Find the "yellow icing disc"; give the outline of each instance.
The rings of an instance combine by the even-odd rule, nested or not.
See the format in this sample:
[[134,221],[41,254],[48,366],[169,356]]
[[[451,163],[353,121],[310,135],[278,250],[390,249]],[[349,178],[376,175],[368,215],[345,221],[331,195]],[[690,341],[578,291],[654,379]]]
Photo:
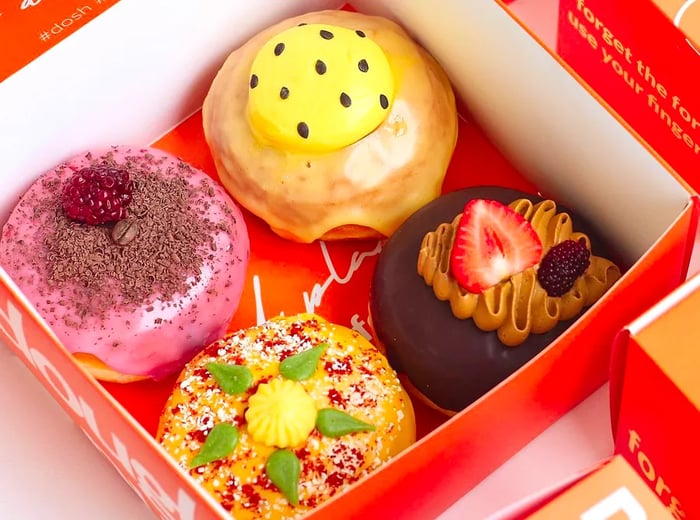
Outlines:
[[338,150],[359,140],[377,128],[388,115],[394,96],[394,78],[387,58],[381,48],[362,31],[324,24],[303,24],[286,30],[270,39],[260,50],[253,61],[249,82],[248,112],[252,129],[261,139],[282,148],[294,151],[323,152]]

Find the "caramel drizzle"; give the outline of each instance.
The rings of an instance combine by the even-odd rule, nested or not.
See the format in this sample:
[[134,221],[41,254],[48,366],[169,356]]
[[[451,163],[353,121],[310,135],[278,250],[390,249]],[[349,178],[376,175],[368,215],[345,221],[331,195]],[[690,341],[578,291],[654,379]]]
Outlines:
[[[513,276],[479,294],[466,292],[450,274],[450,255],[455,233],[461,218],[461,213],[450,223],[440,224],[436,230],[428,233],[423,239],[418,258],[417,271],[432,288],[437,298],[442,301],[449,301],[453,315],[460,319],[472,318],[479,329],[486,331],[497,331],[499,340],[506,346],[517,346],[526,340],[530,333],[540,334],[549,331],[560,321],[570,319],[580,313],[582,309],[598,300],[621,276],[620,270],[612,261],[591,254],[589,267],[569,291],[560,297],[549,296],[536,280],[537,265]],[[591,249],[589,237],[585,234],[573,231],[571,219],[567,213],[558,213],[555,201],[545,200],[536,204],[526,199],[519,199],[510,204],[511,208],[530,222],[541,240],[544,255],[554,245],[568,239],[578,240],[584,238],[587,248]]]

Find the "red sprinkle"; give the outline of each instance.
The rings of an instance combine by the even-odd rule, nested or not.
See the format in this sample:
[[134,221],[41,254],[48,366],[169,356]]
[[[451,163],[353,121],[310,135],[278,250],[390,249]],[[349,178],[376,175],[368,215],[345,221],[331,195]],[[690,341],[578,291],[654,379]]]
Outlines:
[[345,356],[345,357],[330,361],[326,361],[324,364],[324,368],[329,375],[347,375],[352,373],[352,358],[349,356]]
[[338,391],[337,389],[331,388],[328,392],[328,397],[331,403],[340,407],[345,407],[346,401]]
[[250,484],[245,484],[241,487],[241,491],[245,499],[242,502],[243,507],[250,509],[257,509],[259,505],[261,500],[261,496],[256,492],[254,487]]

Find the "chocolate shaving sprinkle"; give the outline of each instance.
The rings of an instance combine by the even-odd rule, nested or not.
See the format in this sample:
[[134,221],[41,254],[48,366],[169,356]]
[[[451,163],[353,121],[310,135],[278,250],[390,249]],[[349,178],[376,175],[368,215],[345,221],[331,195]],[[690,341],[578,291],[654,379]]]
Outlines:
[[[47,277],[50,285],[62,287],[62,297],[72,299],[80,316],[93,315],[103,317],[118,305],[134,308],[161,299],[168,302],[176,293],[183,294],[199,281],[203,258],[212,254],[213,237],[222,230],[222,223],[215,223],[201,216],[205,208],[217,202],[205,198],[212,190],[212,181],[206,179],[195,186],[188,182],[192,168],[183,161],[163,172],[162,161],[133,155],[120,165],[126,168],[134,182],[131,218],[138,222],[138,233],[126,246],[115,243],[112,237],[112,227],[107,225],[94,226],[78,223],[69,219],[62,210],[60,196],[27,202],[35,206],[37,219],[48,213],[54,224],[42,230],[43,251],[37,253],[46,255],[48,270]],[[61,194],[60,179],[45,180],[51,193]],[[94,164],[115,164],[112,158],[107,156]],[[34,258],[37,267],[42,264],[42,258]]]

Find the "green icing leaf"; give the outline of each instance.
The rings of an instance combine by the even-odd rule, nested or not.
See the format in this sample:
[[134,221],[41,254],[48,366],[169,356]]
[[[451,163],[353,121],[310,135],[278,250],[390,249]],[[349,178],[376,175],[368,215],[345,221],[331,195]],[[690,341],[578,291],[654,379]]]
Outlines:
[[294,453],[288,450],[277,450],[271,454],[266,463],[265,469],[268,477],[292,505],[298,505],[298,487],[300,471],[300,461]]
[[213,362],[206,365],[207,370],[210,372],[221,388],[228,394],[237,394],[245,392],[253,384],[253,376],[250,370],[244,366],[232,364],[216,363]]
[[321,434],[328,437],[337,437],[354,432],[367,431],[375,431],[375,426],[357,419],[341,411],[329,408],[318,410],[316,422],[316,427]]
[[237,427],[230,423],[219,423],[213,427],[207,436],[204,443],[199,451],[189,464],[190,468],[194,468],[225,457],[231,454],[237,445],[239,436]]
[[317,346],[284,359],[280,364],[280,374],[287,379],[295,381],[301,381],[309,378],[315,373],[319,359],[328,346],[325,342]]

